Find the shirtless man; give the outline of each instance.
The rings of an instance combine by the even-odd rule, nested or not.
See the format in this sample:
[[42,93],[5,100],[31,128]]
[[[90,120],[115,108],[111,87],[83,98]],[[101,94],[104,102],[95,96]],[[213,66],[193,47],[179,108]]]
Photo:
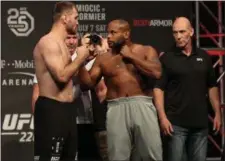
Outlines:
[[77,134],[76,127],[76,109],[72,103],[74,99],[73,92],[73,86],[72,77],[77,73],[79,69],[84,63],[90,54],[88,49],[85,45],[77,48],[77,58],[72,62],[70,54],[66,46],[65,41],[68,34],[75,34],[78,26],[78,13],[74,3],[64,1],[56,3],[53,14],[53,18],[54,22],[51,31],[46,35],[41,38],[35,47],[34,52],[34,59],[36,67],[35,69],[39,86],[40,94],[35,105],[34,122],[34,150],[35,160],[41,161],[60,160],[73,161],[76,157],[77,146],[76,143]]
[[[66,39],[65,42],[68,48],[71,55],[71,58],[72,60],[75,59],[75,51],[77,47],[78,41],[78,36],[75,34],[68,34]],[[32,99],[31,103],[32,101],[32,111],[34,114],[34,109],[35,103],[39,95],[39,88],[37,78],[35,74],[33,81],[33,86]],[[76,99],[76,96],[75,97]]]
[[131,158],[137,161],[139,160],[156,161],[162,160],[162,151],[160,133],[156,110],[152,102],[152,97],[147,97],[142,87],[142,80],[140,75],[143,74],[153,78],[151,79],[160,78],[161,74],[161,66],[156,51],[151,47],[132,43],[130,39],[130,27],[127,21],[123,20],[112,20],[108,26],[108,43],[111,50],[105,54],[98,55],[92,68],[89,73],[85,68],[81,68],[79,74],[82,83],[91,88],[93,88],[103,76],[107,87],[107,94],[106,98],[108,102],[107,121],[106,127],[107,131],[108,154],[110,161],[117,161],[121,160],[126,161],[130,160]]

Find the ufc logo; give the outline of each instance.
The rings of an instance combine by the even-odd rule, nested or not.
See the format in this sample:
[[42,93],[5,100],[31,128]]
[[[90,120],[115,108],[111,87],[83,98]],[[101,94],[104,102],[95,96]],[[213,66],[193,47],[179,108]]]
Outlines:
[[33,121],[33,116],[30,114],[6,114],[3,121],[2,129],[6,131],[21,130],[22,130],[25,125],[28,125],[30,129],[34,130]]

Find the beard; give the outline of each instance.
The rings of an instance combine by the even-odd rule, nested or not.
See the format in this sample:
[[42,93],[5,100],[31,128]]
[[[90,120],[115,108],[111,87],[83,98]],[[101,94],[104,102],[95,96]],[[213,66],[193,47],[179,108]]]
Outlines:
[[111,48],[115,51],[119,53],[121,49],[125,44],[126,40],[123,38],[119,39],[118,41],[114,42]]
[[72,35],[76,34],[76,29],[75,29],[71,26],[70,25],[66,27],[66,30],[68,34]]
[[125,39],[121,39],[119,40],[112,45],[115,47],[123,47],[121,46],[125,45]]
[[75,50],[76,48],[76,46],[74,45],[70,45],[68,46],[67,46],[69,50]]
[[73,55],[75,51],[75,48],[69,48],[69,51],[71,55]]

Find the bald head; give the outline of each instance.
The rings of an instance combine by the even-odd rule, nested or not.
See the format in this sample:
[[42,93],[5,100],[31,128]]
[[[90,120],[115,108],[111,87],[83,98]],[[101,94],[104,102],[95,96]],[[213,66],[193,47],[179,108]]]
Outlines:
[[173,24],[173,26],[179,26],[177,25],[181,26],[180,25],[184,26],[188,29],[191,29],[192,27],[191,22],[189,21],[190,20],[185,17],[179,17],[177,18],[176,18]]
[[192,39],[191,41],[191,39],[194,33],[194,31],[190,22],[186,17],[180,17],[176,18],[176,19],[173,24],[173,35],[176,42],[177,47],[184,48],[186,48],[186,46],[190,46],[191,44]]

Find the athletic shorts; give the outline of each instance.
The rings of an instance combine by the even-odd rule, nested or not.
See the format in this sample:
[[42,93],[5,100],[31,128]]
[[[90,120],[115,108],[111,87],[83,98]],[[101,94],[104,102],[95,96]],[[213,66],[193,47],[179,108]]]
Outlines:
[[76,108],[74,103],[70,103],[60,102],[56,100],[41,96],[39,96],[37,100],[35,105],[34,120],[34,161],[72,161],[76,160],[77,156],[77,135],[76,114]]

